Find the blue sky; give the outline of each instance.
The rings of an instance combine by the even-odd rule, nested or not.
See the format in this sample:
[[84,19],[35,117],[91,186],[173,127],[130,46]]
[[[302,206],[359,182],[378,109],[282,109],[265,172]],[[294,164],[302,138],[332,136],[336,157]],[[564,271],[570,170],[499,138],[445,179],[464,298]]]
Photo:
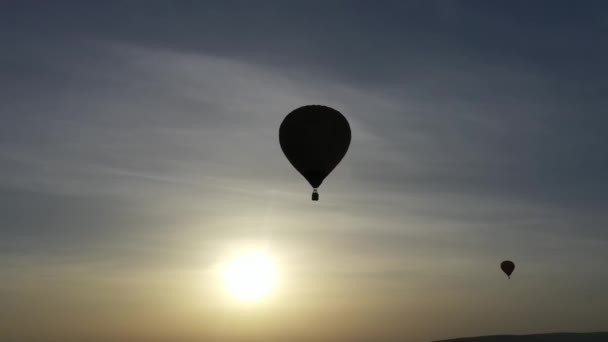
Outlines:
[[[214,340],[356,340],[419,341],[482,334],[606,330],[608,308],[606,262],[608,258],[607,203],[608,177],[606,95],[608,9],[602,1],[418,1],[263,2],[100,2],[60,1],[45,3],[11,1],[0,5],[0,118],[0,295],[5,303],[0,309],[2,338],[22,341],[199,339]],[[332,106],[348,117],[354,136],[347,156],[322,185],[320,202],[311,204],[309,186],[284,158],[278,143],[278,128],[285,115],[298,106],[315,103]],[[282,266],[281,293],[266,307],[245,313],[230,307],[217,291],[213,265],[247,245],[270,249]],[[497,267],[507,257],[518,264],[512,280],[507,281]]]

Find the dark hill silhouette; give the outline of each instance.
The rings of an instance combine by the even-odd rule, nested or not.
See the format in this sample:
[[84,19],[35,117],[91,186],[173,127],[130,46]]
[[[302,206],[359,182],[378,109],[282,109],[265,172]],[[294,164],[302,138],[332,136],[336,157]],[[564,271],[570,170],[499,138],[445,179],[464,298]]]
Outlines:
[[478,337],[460,338],[437,341],[434,342],[608,342],[608,332],[597,332],[595,333],[556,333],[544,334],[522,335],[504,335],[486,336]]

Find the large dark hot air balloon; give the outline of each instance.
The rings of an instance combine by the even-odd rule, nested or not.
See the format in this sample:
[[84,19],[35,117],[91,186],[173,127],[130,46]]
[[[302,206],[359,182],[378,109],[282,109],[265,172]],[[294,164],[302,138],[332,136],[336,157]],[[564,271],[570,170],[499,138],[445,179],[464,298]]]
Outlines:
[[317,202],[318,196],[317,188],[345,156],[351,141],[351,132],[349,124],[345,117],[338,111],[328,107],[319,105],[308,105],[296,109],[287,115],[280,126],[279,135],[280,145],[289,162],[300,172],[313,188],[312,200]]
[[511,275],[515,268],[515,266],[513,262],[508,260],[501,262],[500,266],[502,270],[508,277],[510,280],[510,275]]

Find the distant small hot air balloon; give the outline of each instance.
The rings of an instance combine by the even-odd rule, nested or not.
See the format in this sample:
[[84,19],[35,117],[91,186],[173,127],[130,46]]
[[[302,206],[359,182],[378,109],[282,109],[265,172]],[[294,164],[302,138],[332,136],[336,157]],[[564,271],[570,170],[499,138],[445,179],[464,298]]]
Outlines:
[[501,262],[500,266],[502,270],[508,277],[510,280],[510,276],[514,270],[515,266],[513,262],[508,260]]
[[351,139],[351,131],[347,119],[338,111],[329,107],[318,105],[309,105],[295,109],[286,116],[279,129],[279,138],[281,147],[289,162],[300,172],[313,188],[312,200],[317,201],[319,197],[317,190],[323,181],[332,171],[344,157],[349,147]]

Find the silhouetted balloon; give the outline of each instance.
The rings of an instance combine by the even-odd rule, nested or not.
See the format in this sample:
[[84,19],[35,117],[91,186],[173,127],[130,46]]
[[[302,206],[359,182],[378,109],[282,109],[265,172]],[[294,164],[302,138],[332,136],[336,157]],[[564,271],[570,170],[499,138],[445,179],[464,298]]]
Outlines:
[[280,126],[279,135],[280,145],[289,162],[303,175],[313,188],[312,201],[318,200],[318,194],[317,189],[324,180],[344,157],[350,144],[351,132],[349,124],[345,117],[338,111],[328,107],[319,105],[308,105],[296,109],[287,115]]
[[504,261],[503,261],[500,266],[503,271],[508,277],[510,280],[510,276],[514,270],[515,266],[513,262],[508,260]]

